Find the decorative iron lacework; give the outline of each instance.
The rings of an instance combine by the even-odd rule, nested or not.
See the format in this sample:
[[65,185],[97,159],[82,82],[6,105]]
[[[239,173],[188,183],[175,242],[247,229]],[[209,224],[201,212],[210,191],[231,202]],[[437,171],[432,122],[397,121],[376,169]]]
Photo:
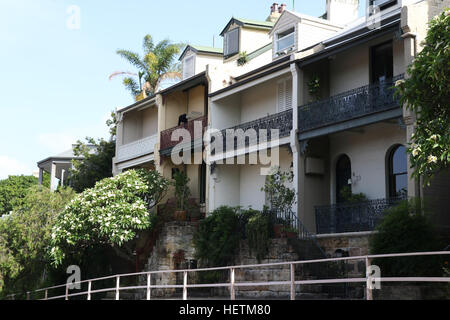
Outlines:
[[401,107],[398,97],[394,96],[395,88],[395,82],[405,76],[401,74],[382,83],[372,84],[354,89],[319,101],[310,103],[299,107],[298,114],[299,131],[303,132],[317,128],[326,126],[379,112]]
[[[227,150],[226,146],[227,138],[227,130],[232,130],[234,131],[240,129],[244,131],[244,133],[249,133],[251,129],[255,130],[256,135],[256,139],[250,139],[250,137],[245,137],[245,146],[253,145],[259,143],[272,140],[271,129],[279,129],[279,138],[289,136],[293,126],[293,109],[288,109],[288,110],[245,123],[229,128],[221,130],[221,132],[223,139],[223,146],[224,150]],[[260,130],[265,129],[267,130],[267,140],[262,141],[264,140],[259,136]],[[238,140],[235,136],[234,141],[234,149],[237,149],[239,147],[244,147],[244,145],[238,144]],[[213,154],[215,154],[215,150],[213,150]],[[213,135],[212,139],[215,139]]]
[[315,211],[317,234],[340,233],[350,232],[373,231],[378,222],[386,215],[386,209],[387,209],[396,205],[402,200],[406,200],[406,196],[387,199],[370,200],[356,203],[346,203],[322,206],[316,206]]

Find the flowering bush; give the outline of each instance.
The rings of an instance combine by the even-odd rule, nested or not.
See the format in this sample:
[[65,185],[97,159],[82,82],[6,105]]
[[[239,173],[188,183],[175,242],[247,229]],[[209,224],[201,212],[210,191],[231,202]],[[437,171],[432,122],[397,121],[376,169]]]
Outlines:
[[21,203],[12,210],[10,214],[0,217],[0,300],[7,294],[28,291],[41,286],[51,277],[48,266],[50,262],[47,250],[51,242],[52,229],[58,215],[76,194],[69,188],[60,188],[55,192],[51,192],[49,188],[41,188],[32,185],[27,191],[26,195],[21,199]]
[[410,77],[405,80],[399,80],[396,84],[402,101],[406,106],[417,114],[417,124],[415,132],[412,136],[412,143],[408,150],[412,164],[415,170],[413,174],[416,177],[423,176],[427,182],[438,170],[448,167],[450,162],[450,155],[449,151],[450,145],[450,110],[449,106],[450,94],[450,81],[448,75],[448,71],[450,67],[450,10],[447,10],[431,21],[423,49],[418,55],[408,70]]
[[120,246],[126,242],[134,239],[138,230],[144,230],[152,227],[152,216],[149,212],[165,195],[169,182],[155,171],[148,171],[140,169],[127,171],[115,177],[103,179],[96,184],[94,188],[86,190],[70,202],[62,213],[58,216],[57,221],[52,231],[52,246],[50,254],[55,265],[61,264],[67,251],[77,251],[96,244],[108,244],[112,246]]

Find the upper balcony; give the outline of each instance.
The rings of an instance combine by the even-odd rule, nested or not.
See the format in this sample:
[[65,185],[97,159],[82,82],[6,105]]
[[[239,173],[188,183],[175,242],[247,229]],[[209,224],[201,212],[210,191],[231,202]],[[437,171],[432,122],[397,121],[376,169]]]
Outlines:
[[114,162],[121,165],[119,166],[121,170],[153,160],[154,149],[157,142],[158,122],[158,110],[153,100],[147,100],[134,107],[119,113],[121,120],[117,125],[116,156]]
[[185,129],[189,132],[191,139],[191,143],[194,143],[196,130],[195,129],[200,126],[201,130],[201,143],[203,140],[203,134],[207,126],[207,116],[203,116],[193,119],[179,126],[174,127],[160,132],[160,152],[162,156],[170,154],[172,148],[181,143],[182,137],[177,140],[173,140],[172,137],[173,133],[178,129]]
[[[221,130],[221,133],[223,137],[223,146],[225,150],[235,150],[241,148],[246,147],[274,139],[276,137],[272,137],[272,130],[278,130],[278,138],[280,139],[289,136],[293,126],[293,113],[292,108],[284,111],[280,112],[261,118],[248,122],[237,125],[233,127]],[[234,144],[231,148],[227,144],[227,131],[236,133],[240,129],[246,135],[245,140],[240,141],[235,135],[234,139]],[[266,134],[262,135],[262,130],[266,130]]]
[[360,87],[334,96],[304,105],[299,107],[298,112],[299,139],[302,140],[362,126],[399,117],[402,116],[402,109],[399,99],[395,94],[395,82],[403,77],[403,75],[399,75],[391,79],[381,82]]
[[117,153],[116,162],[121,162],[140,157],[148,154],[152,154],[154,151],[155,145],[157,141],[157,135],[153,135],[139,140],[137,140],[127,144],[118,146]]

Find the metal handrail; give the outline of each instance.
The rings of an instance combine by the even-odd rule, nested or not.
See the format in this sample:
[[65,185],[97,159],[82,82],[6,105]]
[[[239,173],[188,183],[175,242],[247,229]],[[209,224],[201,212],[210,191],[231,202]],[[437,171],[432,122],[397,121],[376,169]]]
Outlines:
[[[249,286],[263,286],[286,285],[290,285],[290,299],[295,301],[295,285],[312,284],[361,283],[366,283],[366,300],[373,300],[371,282],[374,280],[367,271],[371,265],[371,259],[402,257],[422,256],[445,255],[450,255],[450,251],[439,251],[437,252],[421,252],[357,256],[308,260],[272,263],[219,267],[178,270],[170,270],[150,271],[115,275],[75,282],[68,284],[50,287],[27,292],[27,298],[29,299],[31,293],[46,291],[45,298],[40,300],[68,299],[75,296],[86,295],[89,301],[93,293],[106,292],[115,292],[116,301],[120,299],[120,291],[125,290],[146,289],[147,293],[147,300],[151,300],[151,290],[158,288],[183,288],[183,301],[188,299],[187,288],[199,288],[230,287],[230,299],[235,301],[235,288]],[[294,270],[295,265],[300,265],[329,262],[346,261],[352,260],[364,260],[366,265],[366,277],[357,278],[335,279],[303,280],[295,280]],[[253,282],[244,282],[236,283],[235,278],[235,269],[242,269],[268,267],[275,266],[290,266],[290,279],[285,281]],[[204,271],[218,271],[221,270],[230,270],[230,281],[226,283],[202,284],[188,284],[187,277],[188,273]],[[183,273],[183,285],[150,285],[151,274],[163,274],[166,273]],[[382,282],[445,282],[450,283],[450,277],[380,277],[374,279]],[[141,275],[147,275],[147,284],[142,286],[120,287],[120,279],[129,276],[138,276]],[[116,287],[103,289],[92,290],[91,284],[96,281],[116,278]],[[69,286],[88,282],[88,291],[69,294]],[[61,287],[66,287],[66,294],[53,297],[48,297],[48,290]],[[13,299],[17,294],[6,296]]]
[[297,230],[297,236],[302,240],[307,240],[312,242],[314,246],[318,249],[323,257],[327,258],[326,254],[323,250],[318,243],[315,235],[309,232],[309,231],[296,214],[291,210],[286,211],[288,212],[282,212],[275,210],[268,210],[269,214],[271,214],[271,219],[275,218],[280,219],[293,228]]
[[326,253],[323,250],[319,244],[315,235],[309,232],[308,230],[301,221],[295,214],[293,214],[294,216],[297,220],[298,225],[299,235],[301,239],[305,239],[311,241],[315,246],[321,253],[325,258],[327,257]]

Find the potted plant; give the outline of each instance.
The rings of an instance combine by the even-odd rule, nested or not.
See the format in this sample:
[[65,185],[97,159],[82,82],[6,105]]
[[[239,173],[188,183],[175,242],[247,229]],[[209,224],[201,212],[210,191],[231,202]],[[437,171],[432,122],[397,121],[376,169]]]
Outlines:
[[276,218],[273,222],[273,233],[275,238],[284,238],[285,236],[285,224],[284,220],[280,218]]
[[307,84],[309,93],[312,98],[310,101],[311,102],[317,101],[320,99],[321,87],[320,78],[318,75],[314,75],[311,79]]
[[286,226],[284,230],[286,237],[291,239],[296,238],[297,238],[298,232],[294,227],[290,226]]
[[287,172],[282,172],[280,168],[274,168],[272,175],[267,176],[265,184],[261,191],[265,192],[270,206],[265,206],[265,210],[267,210],[271,213],[272,217],[275,238],[279,238],[286,237],[285,227],[288,222],[282,217],[286,218],[290,217],[292,212],[292,207],[295,203],[295,190],[289,186],[293,180],[293,173],[289,171]]
[[190,191],[188,185],[190,180],[184,172],[176,172],[174,175],[174,182],[176,202],[176,209],[174,214],[175,220],[180,221],[187,221],[187,211],[188,199],[190,195]]
[[202,217],[200,206],[195,200],[196,199],[190,199],[189,203],[189,207],[187,209],[189,212],[189,217],[191,222],[198,222]]
[[277,238],[283,238],[285,237],[284,226],[281,224],[275,224],[274,227],[274,237]]

